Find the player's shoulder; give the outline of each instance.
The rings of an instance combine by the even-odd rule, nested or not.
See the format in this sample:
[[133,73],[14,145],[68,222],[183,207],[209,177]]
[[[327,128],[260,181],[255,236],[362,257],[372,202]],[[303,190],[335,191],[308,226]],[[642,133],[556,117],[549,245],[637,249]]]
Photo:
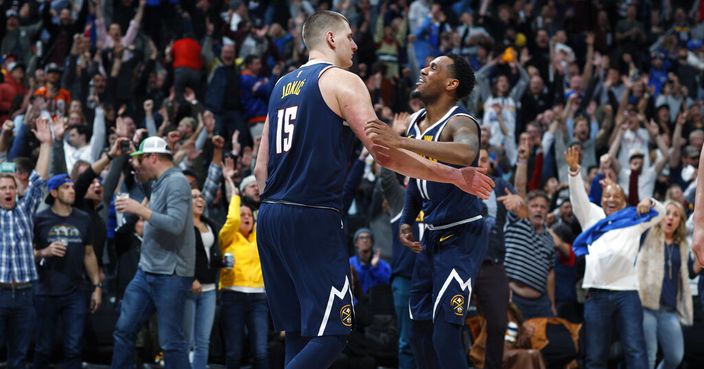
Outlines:
[[460,106],[456,106],[451,115],[448,119],[448,124],[454,126],[463,125],[461,126],[468,125],[472,125],[472,126],[480,124],[478,120],[474,117],[465,109]]

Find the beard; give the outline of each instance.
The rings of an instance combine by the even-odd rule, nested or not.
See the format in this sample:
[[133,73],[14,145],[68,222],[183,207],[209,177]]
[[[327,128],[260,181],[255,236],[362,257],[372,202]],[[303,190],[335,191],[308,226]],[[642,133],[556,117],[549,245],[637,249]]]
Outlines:
[[410,98],[421,98],[421,94],[417,89],[413,89],[410,94]]

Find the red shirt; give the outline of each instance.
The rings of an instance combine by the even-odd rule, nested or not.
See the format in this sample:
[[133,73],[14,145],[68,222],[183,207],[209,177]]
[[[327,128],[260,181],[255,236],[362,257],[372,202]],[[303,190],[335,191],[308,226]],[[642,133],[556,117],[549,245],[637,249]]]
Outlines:
[[197,41],[191,38],[182,38],[175,41],[172,48],[173,60],[173,68],[180,68],[185,67],[197,70],[203,69],[203,62],[201,58],[201,47]]

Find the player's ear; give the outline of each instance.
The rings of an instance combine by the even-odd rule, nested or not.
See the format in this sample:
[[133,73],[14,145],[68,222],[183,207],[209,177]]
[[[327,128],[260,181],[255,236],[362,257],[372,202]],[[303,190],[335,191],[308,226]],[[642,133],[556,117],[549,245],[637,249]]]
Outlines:
[[448,79],[446,87],[447,90],[456,90],[459,86],[459,79],[453,78],[449,79]]
[[329,46],[334,49],[335,47],[335,43],[334,36],[333,32],[329,31],[325,33],[325,39]]

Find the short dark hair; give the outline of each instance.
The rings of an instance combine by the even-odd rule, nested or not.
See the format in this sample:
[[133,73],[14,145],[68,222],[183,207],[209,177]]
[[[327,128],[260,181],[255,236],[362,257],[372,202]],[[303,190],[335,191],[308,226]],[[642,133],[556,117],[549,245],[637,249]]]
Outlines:
[[470,94],[474,88],[476,79],[472,68],[464,57],[453,53],[449,53],[445,56],[453,60],[453,64],[449,69],[454,78],[458,79],[459,83],[454,96],[458,99],[462,99]]
[[67,130],[65,131],[69,131],[75,129],[76,129],[77,133],[81,135],[85,135],[87,138],[90,134],[90,132],[87,126],[82,124],[74,124],[70,126],[69,126]]
[[245,66],[246,67],[250,66],[254,61],[254,60],[261,59],[261,57],[253,54],[249,55],[247,55],[244,60],[243,63]]

